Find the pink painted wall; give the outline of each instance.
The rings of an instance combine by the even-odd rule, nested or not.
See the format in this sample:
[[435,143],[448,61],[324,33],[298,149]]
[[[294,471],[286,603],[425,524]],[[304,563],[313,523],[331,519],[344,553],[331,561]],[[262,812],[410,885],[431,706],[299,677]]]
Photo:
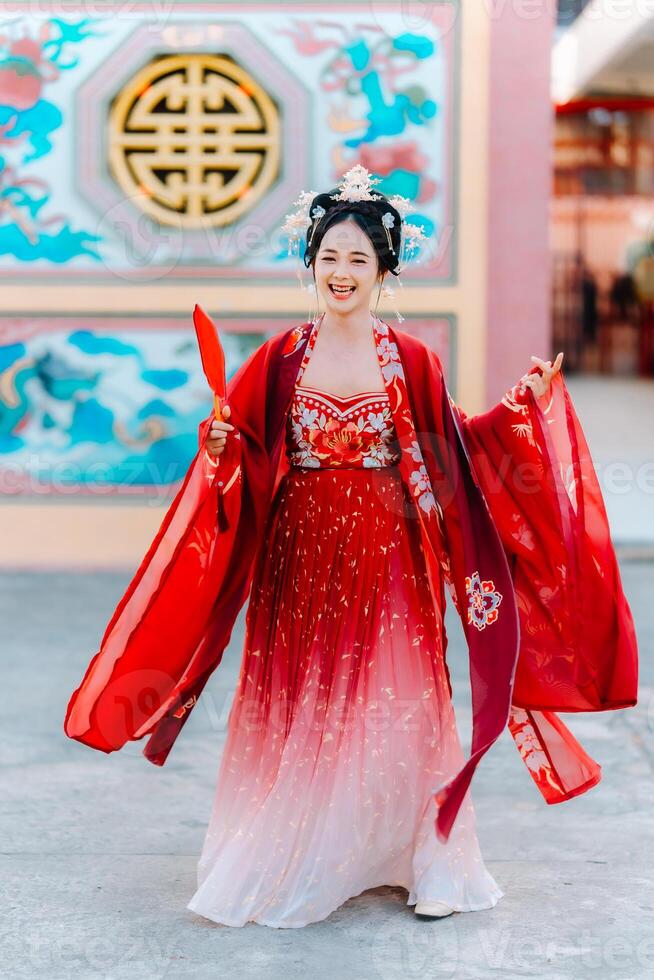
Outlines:
[[509,4],[491,8],[490,96],[488,261],[486,399],[489,408],[532,365],[531,354],[550,359],[550,309],[548,211],[551,186],[551,149],[553,133],[553,111],[550,98],[550,60],[554,5],[539,5],[536,17],[530,7],[528,17],[520,6]]

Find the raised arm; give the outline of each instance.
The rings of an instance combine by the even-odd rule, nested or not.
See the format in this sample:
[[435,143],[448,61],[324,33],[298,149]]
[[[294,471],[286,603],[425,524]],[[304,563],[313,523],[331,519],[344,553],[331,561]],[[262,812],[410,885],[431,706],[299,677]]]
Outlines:
[[466,448],[510,562],[520,620],[520,649],[508,728],[533,779],[547,803],[561,802],[589,789],[600,779],[600,765],[590,758],[555,712],[605,710],[635,705],[637,685],[637,644],[631,612],[624,594],[602,495],[583,430],[561,372],[559,356],[554,365],[538,361],[489,411],[470,417],[449,397]]
[[448,398],[460,428],[465,446],[505,547],[508,553],[525,555],[534,550],[534,524],[541,526],[545,519],[551,528],[556,522],[556,500],[547,489],[547,472],[548,462],[541,436],[541,428],[536,413],[545,420],[552,406],[552,377],[560,377],[560,356],[555,362],[556,370],[540,373],[540,367],[535,366],[518,380],[490,410],[476,415],[467,415],[448,393]]

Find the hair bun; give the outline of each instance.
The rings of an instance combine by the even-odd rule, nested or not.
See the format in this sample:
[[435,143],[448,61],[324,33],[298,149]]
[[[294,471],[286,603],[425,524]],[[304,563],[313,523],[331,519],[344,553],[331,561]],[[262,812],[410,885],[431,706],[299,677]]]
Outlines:
[[350,216],[354,217],[357,223],[370,239],[381,266],[395,275],[400,275],[400,254],[402,242],[402,218],[399,212],[383,194],[376,194],[374,199],[350,200],[338,199],[338,187],[331,191],[318,194],[312,199],[308,209],[310,224],[307,230],[304,263],[307,268],[312,264],[325,234],[329,228]]

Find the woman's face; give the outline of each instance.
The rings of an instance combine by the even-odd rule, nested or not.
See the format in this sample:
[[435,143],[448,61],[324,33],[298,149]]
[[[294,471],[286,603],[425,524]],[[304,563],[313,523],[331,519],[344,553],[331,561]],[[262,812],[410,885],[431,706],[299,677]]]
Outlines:
[[329,228],[322,240],[314,262],[314,274],[317,288],[325,303],[328,310],[339,314],[360,312],[365,315],[371,308],[371,296],[379,281],[377,256],[369,239],[355,221],[347,219]]

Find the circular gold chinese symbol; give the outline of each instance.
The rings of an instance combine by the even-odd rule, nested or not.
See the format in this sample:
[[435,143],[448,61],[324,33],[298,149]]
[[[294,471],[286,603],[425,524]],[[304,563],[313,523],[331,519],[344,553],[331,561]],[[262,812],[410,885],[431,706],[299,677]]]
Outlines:
[[159,58],[141,69],[116,98],[110,114],[109,157],[112,170],[122,189],[159,222],[184,227],[230,224],[252,208],[270,186],[278,173],[280,137],[278,112],[270,97],[246,71],[226,57],[192,53]]

